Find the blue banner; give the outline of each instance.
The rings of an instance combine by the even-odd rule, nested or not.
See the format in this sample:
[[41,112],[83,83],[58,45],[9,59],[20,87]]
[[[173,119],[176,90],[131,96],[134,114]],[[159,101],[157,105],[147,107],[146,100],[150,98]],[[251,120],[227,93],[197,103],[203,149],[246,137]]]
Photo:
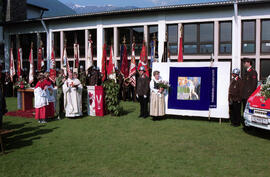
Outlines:
[[[211,100],[212,86],[213,88],[212,81],[212,68],[208,67],[170,67],[170,84],[171,86],[169,94],[168,103],[168,108],[171,109],[194,110],[209,110],[211,104],[212,104]],[[217,103],[213,100],[213,104]],[[215,100],[217,99],[212,99]]]

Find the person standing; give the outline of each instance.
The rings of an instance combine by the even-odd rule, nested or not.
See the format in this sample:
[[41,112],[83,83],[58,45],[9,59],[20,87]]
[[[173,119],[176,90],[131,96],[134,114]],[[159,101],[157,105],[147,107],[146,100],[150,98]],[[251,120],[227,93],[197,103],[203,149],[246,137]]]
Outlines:
[[160,73],[159,71],[154,71],[153,73],[153,77],[150,83],[150,114],[153,118],[154,121],[158,119],[159,119],[160,116],[164,116],[165,114],[165,92],[164,88],[159,87],[159,83],[161,82]]
[[50,79],[50,74],[51,73],[47,72],[43,75],[45,76],[44,82],[43,80],[45,86],[44,87],[44,88],[46,92],[49,104],[47,105],[46,110],[46,118],[54,118],[55,108],[54,109],[55,98],[54,94],[53,83]]
[[141,117],[146,118],[148,115],[148,104],[149,86],[149,79],[146,75],[144,66],[141,66],[139,69],[139,76],[137,80],[136,95],[138,100],[140,104],[140,113],[139,117]]
[[68,78],[63,85],[64,101],[64,107],[66,115],[66,117],[77,117],[82,116],[82,105],[81,101],[82,97],[82,87],[81,82],[77,79],[74,78],[72,72],[70,72]]
[[35,119],[38,120],[39,123],[46,123],[46,107],[49,103],[48,102],[47,94],[45,90],[44,78],[45,78],[43,74],[39,74],[38,79],[39,80],[35,87],[34,91],[35,107]]
[[61,69],[59,71],[58,77],[56,79],[57,95],[57,100],[56,111],[59,121],[63,116],[62,117],[63,111],[64,109],[63,106],[64,108],[63,104],[64,106],[63,99],[63,90],[62,88],[65,81],[66,80],[64,76],[64,71],[65,70]]
[[4,128],[3,127],[3,116],[6,115],[4,114],[8,112],[6,106],[6,102],[4,94],[2,93],[2,89],[0,85],[0,129]]
[[237,68],[233,70],[232,75],[232,80],[229,87],[229,96],[230,110],[230,114],[231,124],[234,126],[240,126],[241,120],[241,109],[242,93],[243,85],[242,80],[240,77],[240,70]]
[[248,99],[255,90],[256,90],[258,81],[257,76],[257,72],[253,69],[251,64],[252,60],[247,58],[244,58],[244,66],[246,73],[245,71],[242,78],[243,80],[243,97],[242,101],[243,105],[242,109],[243,108],[242,112],[244,113],[245,107]]
[[79,79],[81,83],[83,88],[82,93],[82,111],[84,115],[87,111],[87,94],[86,79],[86,72],[85,72],[83,67],[81,64],[80,68]]

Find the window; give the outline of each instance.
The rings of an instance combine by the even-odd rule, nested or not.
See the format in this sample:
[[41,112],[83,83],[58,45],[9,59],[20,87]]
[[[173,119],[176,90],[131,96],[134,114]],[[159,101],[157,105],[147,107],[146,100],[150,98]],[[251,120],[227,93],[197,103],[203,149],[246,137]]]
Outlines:
[[35,33],[31,33],[33,34],[25,34],[19,35],[20,42],[20,46],[22,49],[23,60],[27,60],[27,61],[29,60],[29,56],[31,47],[31,42],[33,42],[33,57],[35,61],[37,58],[37,34]]
[[232,23],[230,22],[220,22],[219,25],[219,53],[222,54],[231,54],[232,52]]
[[66,41],[66,45],[67,55],[69,58],[74,58],[74,44],[77,43],[79,44],[80,58],[85,57],[85,32],[84,30],[81,30],[77,31],[70,31],[64,32],[65,37]]
[[178,53],[178,25],[176,24],[177,25],[173,24],[175,25],[167,25],[168,39],[168,49],[170,53],[171,56],[176,56]]
[[93,51],[93,57],[96,57],[97,55],[97,30],[95,29],[90,29],[88,33],[89,33],[89,36],[91,33],[91,40],[93,41],[92,45]]
[[122,27],[124,28],[119,28],[118,33],[119,31],[119,38],[118,40],[120,45],[119,46],[119,55],[120,53],[120,48],[123,43],[124,36],[126,38],[126,42],[127,52],[128,55],[131,55],[131,47],[133,39],[133,37],[135,37],[135,41],[136,45],[135,50],[135,55],[138,56],[139,56],[142,48],[142,44],[144,39],[144,28],[142,27]]
[[68,58],[74,58],[74,51],[75,35],[75,31],[68,31],[64,32],[64,46],[66,43],[66,50]]
[[61,61],[56,61],[56,69],[61,69]]
[[158,55],[158,26],[156,25],[154,26],[149,26],[148,28],[148,32],[149,34],[148,35],[149,39],[148,40],[149,42],[148,55],[151,56],[151,40],[152,42],[155,38],[155,56],[157,59]]
[[260,62],[260,79],[262,80],[266,80],[266,79],[270,74],[270,69],[269,71],[270,65],[270,59],[261,59]]
[[79,45],[80,59],[85,57],[85,30],[78,30],[80,31],[75,31],[75,43],[76,41]]
[[14,63],[15,61],[16,63],[17,55],[17,45],[16,47],[17,44],[16,35],[11,35],[10,38],[10,43],[11,41],[10,45],[13,49],[12,53],[13,52]]
[[61,54],[60,53],[61,49],[60,51],[60,32],[54,32],[53,34],[54,38],[53,42],[54,50],[55,58],[60,58]]
[[256,36],[256,25],[255,21],[243,21],[242,24],[242,53],[247,54],[251,53],[249,54],[255,53],[255,46],[256,40],[255,42]]
[[269,33],[270,25],[270,20],[262,20],[261,25],[262,30],[261,35],[261,52],[264,53],[270,53],[270,31]]
[[184,54],[209,54],[213,53],[214,37],[214,27],[213,23],[202,23],[198,24],[184,24]]
[[[113,45],[114,41],[114,35],[113,28],[106,28],[108,29],[104,29],[105,38],[105,42],[107,46],[106,51],[107,49],[107,54],[109,57],[110,53],[110,46]],[[116,52],[115,50],[114,53]]]

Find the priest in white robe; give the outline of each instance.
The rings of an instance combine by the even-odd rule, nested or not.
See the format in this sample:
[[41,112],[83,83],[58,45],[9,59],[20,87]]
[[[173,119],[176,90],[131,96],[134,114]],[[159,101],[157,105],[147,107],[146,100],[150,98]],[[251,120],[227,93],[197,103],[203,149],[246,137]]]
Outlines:
[[64,82],[63,86],[64,100],[64,107],[66,115],[66,117],[77,117],[82,116],[82,89],[83,89],[80,81],[77,79],[73,77],[73,73],[71,72],[70,71],[68,79]]

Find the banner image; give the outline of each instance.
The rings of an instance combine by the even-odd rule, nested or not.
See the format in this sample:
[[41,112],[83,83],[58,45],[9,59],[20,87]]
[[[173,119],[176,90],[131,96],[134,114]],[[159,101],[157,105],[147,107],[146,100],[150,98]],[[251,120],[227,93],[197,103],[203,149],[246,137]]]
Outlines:
[[165,95],[165,110],[166,114],[186,116],[211,117],[214,118],[229,118],[228,90],[230,82],[230,68],[231,66],[229,62],[214,62],[212,66],[210,62],[180,62],[176,63],[153,63],[153,67],[152,72],[156,71],[160,71],[160,75],[163,80],[169,80],[170,88],[167,95]]

